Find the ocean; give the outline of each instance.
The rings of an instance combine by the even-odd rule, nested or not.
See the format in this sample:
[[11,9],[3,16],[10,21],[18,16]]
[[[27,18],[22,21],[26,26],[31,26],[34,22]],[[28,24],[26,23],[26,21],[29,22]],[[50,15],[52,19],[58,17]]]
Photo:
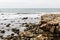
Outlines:
[[0,8],[0,12],[4,12],[13,13],[35,13],[46,12],[60,12],[60,8]]

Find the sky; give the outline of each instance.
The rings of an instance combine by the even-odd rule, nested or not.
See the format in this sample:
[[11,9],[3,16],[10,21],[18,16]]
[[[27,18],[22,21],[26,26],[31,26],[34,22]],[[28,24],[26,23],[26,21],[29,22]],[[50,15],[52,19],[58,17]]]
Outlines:
[[60,8],[60,0],[0,0],[0,8]]

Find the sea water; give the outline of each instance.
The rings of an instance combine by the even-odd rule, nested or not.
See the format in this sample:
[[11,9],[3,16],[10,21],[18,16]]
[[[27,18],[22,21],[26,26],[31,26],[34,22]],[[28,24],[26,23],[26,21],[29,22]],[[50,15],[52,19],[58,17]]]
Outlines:
[[45,12],[60,12],[60,8],[0,8],[0,12],[6,12],[10,13],[8,12],[20,13],[34,13]]

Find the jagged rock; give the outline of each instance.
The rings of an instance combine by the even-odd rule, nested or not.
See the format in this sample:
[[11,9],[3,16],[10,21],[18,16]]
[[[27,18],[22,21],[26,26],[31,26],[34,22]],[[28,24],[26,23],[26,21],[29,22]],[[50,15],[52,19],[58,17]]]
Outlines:
[[43,34],[41,34],[37,36],[36,39],[37,40],[48,40],[48,37],[43,36]]
[[41,20],[43,20],[43,22],[47,22],[51,21],[54,17],[55,16],[51,14],[48,14],[41,16]]
[[50,32],[53,33],[54,33],[55,27],[56,26],[52,26],[50,29]]
[[19,35],[23,37],[25,36],[26,37],[33,37],[34,36],[31,32],[27,31],[25,32],[20,32]]

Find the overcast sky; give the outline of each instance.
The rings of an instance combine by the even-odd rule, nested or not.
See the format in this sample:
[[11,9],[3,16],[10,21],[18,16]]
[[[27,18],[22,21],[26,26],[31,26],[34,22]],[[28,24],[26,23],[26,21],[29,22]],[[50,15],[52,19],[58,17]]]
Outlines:
[[60,0],[0,0],[0,8],[60,8]]

